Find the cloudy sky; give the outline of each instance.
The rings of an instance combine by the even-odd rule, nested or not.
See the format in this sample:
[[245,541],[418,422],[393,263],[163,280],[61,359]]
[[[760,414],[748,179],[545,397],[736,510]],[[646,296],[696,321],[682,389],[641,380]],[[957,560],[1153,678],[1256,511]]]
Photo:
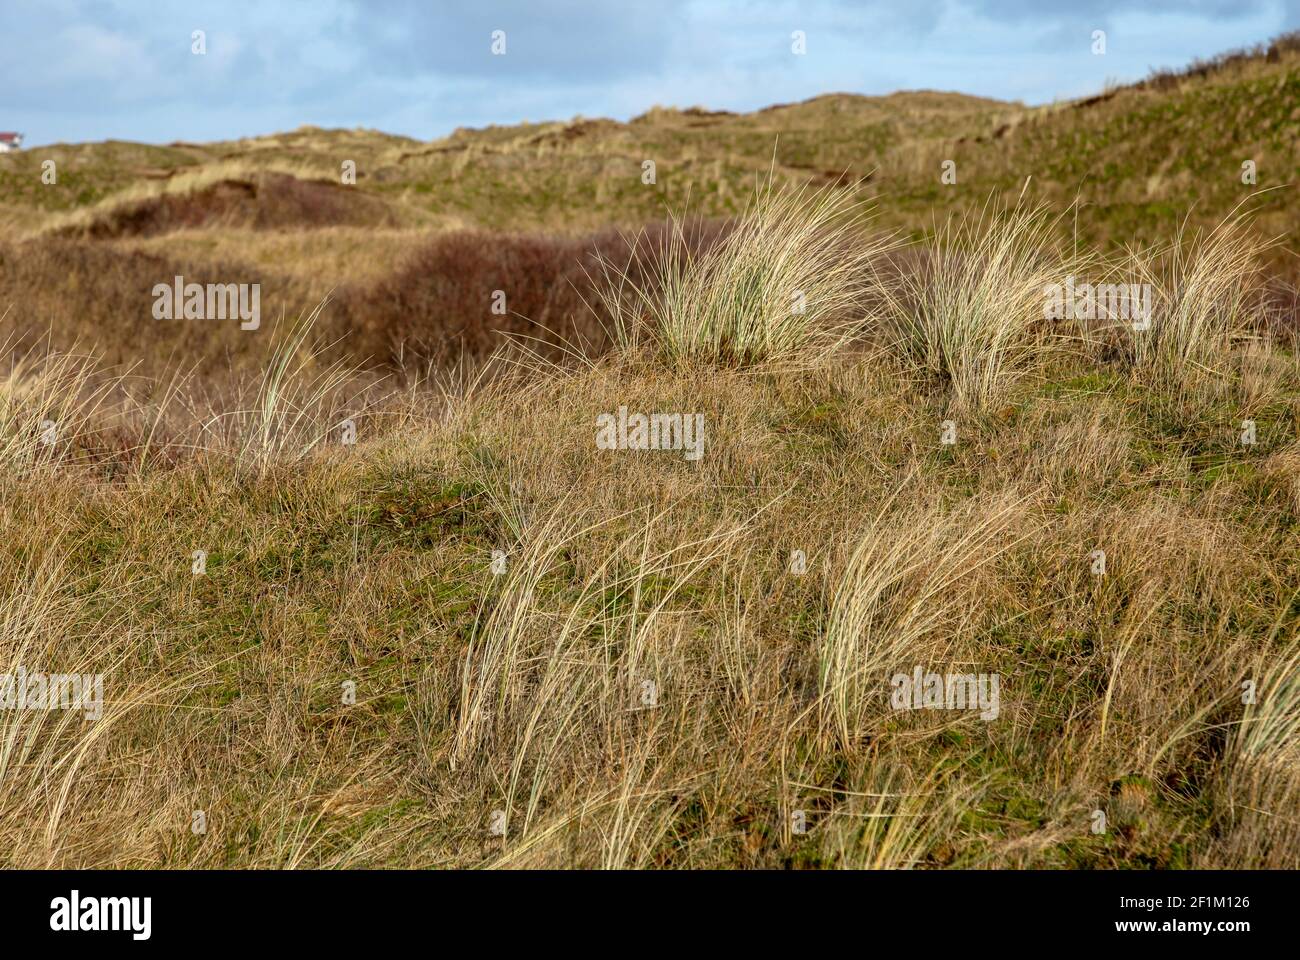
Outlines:
[[[224,139],[302,126],[371,127],[428,140],[460,127],[591,115],[627,119],[655,104],[746,110],[834,91],[880,94],[902,89],[942,89],[1035,103],[1097,92],[1108,79],[1137,80],[1155,66],[1175,66],[1300,27],[1300,0],[815,0],[795,3],[778,0],[432,0],[0,0],[0,129],[25,132],[28,145],[114,138],[152,142]],[[1106,55],[1092,54],[1092,31],[1106,31]],[[492,33],[505,31],[505,56],[492,55]],[[195,30],[205,31],[206,55],[192,53]],[[791,52],[793,31],[806,35],[806,54]]]

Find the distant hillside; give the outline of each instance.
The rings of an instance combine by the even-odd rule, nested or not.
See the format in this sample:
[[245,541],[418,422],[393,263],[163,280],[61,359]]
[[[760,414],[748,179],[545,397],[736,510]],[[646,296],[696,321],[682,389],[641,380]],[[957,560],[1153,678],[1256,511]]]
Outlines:
[[[657,107],[626,123],[590,118],[468,130],[426,143],[371,131],[303,128],[291,133],[221,143],[150,146],[117,142],[47,147],[0,157],[0,218],[19,228],[36,229],[55,213],[107,203],[124,191],[161,190],[169,178],[221,163],[338,182],[343,161],[356,162],[358,190],[386,200],[404,224],[456,223],[496,230],[535,229],[573,233],[607,225],[637,225],[689,204],[700,215],[728,215],[741,208],[754,176],[771,168],[778,179],[816,183],[865,178],[864,190],[882,196],[881,221],[912,231],[925,231],[936,213],[981,206],[991,193],[1018,195],[1028,178],[1030,195],[1064,203],[1078,196],[1083,202],[1077,225],[1083,240],[1119,243],[1165,236],[1190,211],[1197,222],[1218,218],[1253,191],[1241,179],[1243,161],[1255,161],[1259,188],[1284,188],[1259,198],[1260,228],[1294,238],[1300,223],[1292,187],[1300,180],[1300,53],[1284,38],[1268,48],[1221,58],[1082,100],[1036,108],[950,93],[912,92],[880,97],[832,94],[743,114]],[[41,184],[40,163],[51,158],[60,165],[58,189]],[[939,181],[945,159],[956,162],[956,186]],[[339,222],[373,222],[375,214],[352,216],[340,211]],[[642,183],[644,162],[654,162],[655,184]]]
[[[434,356],[478,344],[476,330],[542,322],[562,336],[593,334],[575,283],[585,279],[595,250],[627,256],[614,231],[632,232],[682,209],[702,218],[727,218],[743,209],[757,176],[816,187],[839,183],[877,201],[873,227],[921,238],[951,217],[980,211],[994,198],[1013,201],[1023,194],[1063,215],[1056,229],[1085,249],[1169,243],[1182,221],[1211,225],[1248,200],[1258,233],[1283,240],[1268,256],[1280,310],[1294,322],[1300,225],[1300,42],[1285,37],[1268,47],[1225,56],[1076,101],[1037,107],[929,90],[870,97],[839,92],[747,113],[656,107],[626,122],[595,118],[466,129],[429,143],[374,131],[314,128],[226,142],[156,146],[119,142],[51,146],[0,156],[0,311],[36,338],[53,323],[58,344],[97,343],[114,361],[130,361],[149,314],[119,309],[144,297],[158,276],[237,276],[264,282],[267,315],[295,316],[331,294],[336,302],[322,321],[357,358],[383,360],[399,357],[417,340]],[[250,345],[237,331],[204,329],[203,356],[213,369],[239,368]],[[510,323],[486,312],[483,290],[522,286],[522,263],[538,283],[512,301]],[[42,163],[56,162],[57,184],[42,183]],[[1242,163],[1255,163],[1257,184],[1242,183]],[[956,183],[941,182],[946,160],[954,163]],[[341,182],[346,163],[355,164],[355,185]]]

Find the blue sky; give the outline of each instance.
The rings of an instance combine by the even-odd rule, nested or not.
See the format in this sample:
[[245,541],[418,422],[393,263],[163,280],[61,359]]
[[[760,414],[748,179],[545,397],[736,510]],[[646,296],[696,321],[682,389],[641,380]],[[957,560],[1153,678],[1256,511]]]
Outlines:
[[[28,145],[114,138],[152,142],[225,139],[291,129],[307,123],[332,127],[369,127],[429,140],[463,126],[600,115],[626,119],[656,104],[746,110],[835,91],[881,94],[903,89],[940,89],[1038,103],[1096,92],[1110,79],[1135,80],[1156,66],[1175,66],[1300,27],[1300,0],[1072,0],[947,0],[778,2],[774,0],[423,0],[186,0],[0,0],[0,129],[25,132]],[[1092,31],[1106,31],[1107,54],[1092,55]],[[806,55],[791,53],[791,34],[798,29],[806,35]],[[506,55],[491,54],[492,31],[505,31]],[[206,32],[206,55],[191,53],[194,30]]]

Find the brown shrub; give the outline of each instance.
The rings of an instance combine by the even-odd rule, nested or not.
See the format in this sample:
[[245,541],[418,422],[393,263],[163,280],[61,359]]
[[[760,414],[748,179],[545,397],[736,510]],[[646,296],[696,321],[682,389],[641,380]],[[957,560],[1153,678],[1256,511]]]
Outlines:
[[[164,257],[81,240],[46,238],[10,246],[0,245],[0,314],[8,312],[0,340],[19,350],[47,340],[54,350],[94,350],[106,364],[131,368],[146,376],[165,377],[168,370],[183,366],[207,377],[242,367],[257,368],[265,358],[265,338],[282,312],[291,318],[301,313],[307,296],[286,279],[269,277],[249,264]],[[238,320],[155,320],[152,289],[158,283],[171,283],[178,274],[188,282],[261,283],[262,328],[255,332],[241,331]]]
[[[382,362],[395,362],[400,358],[434,363],[488,355],[512,336],[530,338],[531,347],[552,359],[571,349],[597,354],[609,346],[610,318],[593,294],[595,285],[605,282],[602,259],[628,271],[633,282],[641,282],[664,250],[668,229],[660,224],[635,237],[609,230],[576,239],[531,235],[502,235],[473,231],[441,235],[408,257],[390,276],[372,285],[346,287],[339,293],[337,307],[354,352]],[[717,220],[693,223],[686,233],[691,247],[698,252],[716,241],[727,228]],[[505,313],[493,313],[494,291],[503,291]]]
[[[162,380],[177,368],[192,370],[206,386],[219,391],[229,379],[261,371],[281,317],[291,321],[318,305],[321,284],[238,260],[210,259],[200,253],[166,256],[89,239],[49,236],[14,244],[0,244],[0,340],[18,352],[44,342],[56,350],[94,350],[103,362]],[[497,236],[473,231],[433,237],[377,282],[344,281],[315,324],[314,339],[331,344],[320,356],[358,366],[483,360],[510,334],[539,338],[533,345],[544,357],[558,358],[569,344],[595,354],[609,345],[592,284],[603,282],[602,256],[639,278],[663,249],[665,229],[657,226],[638,239],[610,231],[574,240],[533,235]],[[237,320],[156,320],[153,315],[153,287],[180,275],[188,282],[260,284],[262,326],[256,331],[242,331]],[[694,224],[688,235],[697,250],[715,241],[725,227],[718,223]],[[493,290],[506,292],[506,314],[491,313]]]
[[256,229],[309,228],[337,225],[392,226],[398,221],[386,204],[378,198],[326,181],[301,179],[284,173],[267,172],[246,178],[227,178],[189,192],[168,193],[111,206],[89,217],[86,222],[71,223],[55,230],[56,235],[105,239],[129,236],[150,236],[188,228],[221,227],[251,227]]

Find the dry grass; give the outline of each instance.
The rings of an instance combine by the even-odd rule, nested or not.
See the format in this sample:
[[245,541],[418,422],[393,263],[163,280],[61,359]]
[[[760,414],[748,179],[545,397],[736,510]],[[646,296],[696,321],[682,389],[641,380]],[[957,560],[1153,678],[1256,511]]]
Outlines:
[[[1297,168],[1294,41],[1076,102],[1037,109],[948,94],[829,96],[747,115],[659,109],[625,124],[596,119],[461,132],[435,142],[315,128],[225,144],[56,146],[0,157],[0,342],[0,678],[23,670],[103,677],[103,711],[0,709],[0,862],[13,867],[1292,868],[1300,863],[1297,679],[1300,674],[1300,363],[1296,359],[1294,262],[1268,235],[1296,236],[1288,183]],[[263,326],[152,319],[148,291],[182,273],[189,280],[261,284]],[[1045,319],[1044,288],[1066,279],[1152,285],[1152,326]],[[619,409],[704,416],[704,455],[598,448],[595,418]],[[890,685],[914,669],[1000,677],[999,711],[895,709]],[[1237,155],[1258,160],[1259,188],[1237,182]],[[669,208],[716,218],[652,227]],[[338,184],[343,159],[357,161],[357,185]],[[42,160],[58,161],[58,186],[41,183]],[[644,159],[657,160],[658,182],[640,181]],[[916,242],[894,251],[891,229]]]
[[1051,252],[1053,221],[1043,209],[1020,206],[1004,211],[988,207],[977,217],[950,221],[938,229],[936,240],[922,252],[920,263],[884,285],[884,330],[890,346],[913,366],[950,384],[954,401],[960,408],[981,409],[1001,399],[1016,377],[1045,353],[1044,289],[1078,267]]
[[1227,345],[1250,332],[1260,274],[1260,258],[1268,244],[1257,239],[1240,212],[1208,231],[1180,232],[1168,248],[1155,255],[1132,254],[1132,276],[1158,290],[1149,329],[1129,329],[1128,350],[1137,374],[1174,382],[1205,370],[1222,357]]
[[116,379],[100,375],[99,365],[94,355],[51,351],[48,344],[19,351],[9,341],[0,347],[5,376],[0,381],[0,461],[17,468],[29,468],[75,456],[80,440],[112,414]]
[[[855,211],[833,193],[764,196],[735,229],[687,251],[685,225],[662,237],[606,303],[630,349],[549,365],[519,351],[484,369],[470,362],[397,384],[352,368],[331,344],[330,308],[252,340],[229,390],[181,374],[148,384],[51,349],[21,356],[6,371],[0,474],[0,663],[8,670],[103,674],[104,716],[89,722],[73,711],[0,711],[0,845],[7,865],[137,867],[1146,867],[1295,865],[1300,855],[1294,824],[1300,373],[1285,344],[1235,340],[1250,249],[1222,239],[1182,264],[1180,296],[1218,296],[1209,321],[1187,300],[1166,357],[1178,383],[1136,375],[1122,351],[1043,349],[1042,288],[1075,267],[1046,245],[1038,211],[956,225],[917,270],[881,289],[880,243],[847,232]],[[599,449],[596,417],[620,409],[703,415],[705,452]],[[890,682],[913,669],[1001,678],[996,717],[968,709],[896,709]],[[52,410],[76,446],[50,457],[32,434]],[[521,243],[506,250],[526,264],[554,264],[554,251]],[[1260,427],[1253,447],[1236,441],[1244,403]],[[953,406],[965,408],[954,445],[939,440]],[[850,349],[849,330],[895,349]],[[357,444],[336,442],[342,418],[355,419]],[[787,313],[791,290],[805,290],[807,312]],[[1255,678],[1259,700],[1240,703],[1241,680]],[[1107,813],[1108,831],[1091,833],[1093,811]]]
[[721,242],[697,255],[680,218],[671,220],[666,249],[649,277],[641,281],[605,262],[604,302],[614,319],[615,340],[624,351],[635,352],[647,341],[669,362],[740,366],[762,363],[811,365],[823,360],[860,330],[871,267],[892,245],[888,238],[863,239],[860,235],[867,213],[846,184],[813,192],[776,189],[770,180],[760,187],[733,229]]

